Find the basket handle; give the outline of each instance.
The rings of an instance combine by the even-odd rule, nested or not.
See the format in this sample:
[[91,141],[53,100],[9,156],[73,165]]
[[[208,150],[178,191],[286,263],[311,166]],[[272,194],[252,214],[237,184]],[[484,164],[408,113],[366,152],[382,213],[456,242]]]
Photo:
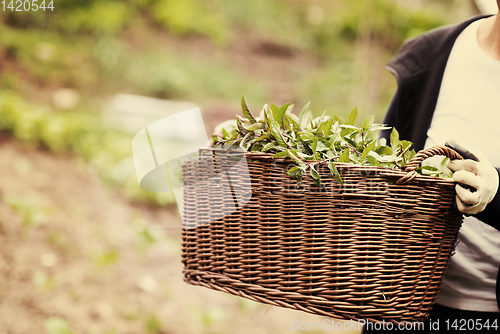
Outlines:
[[419,174],[414,170],[425,160],[433,156],[440,155],[445,156],[453,160],[461,160],[464,158],[454,150],[450,148],[442,146],[435,146],[418,152],[403,168],[403,172],[404,171],[408,173],[395,182],[397,184],[404,184],[409,182],[415,178]]

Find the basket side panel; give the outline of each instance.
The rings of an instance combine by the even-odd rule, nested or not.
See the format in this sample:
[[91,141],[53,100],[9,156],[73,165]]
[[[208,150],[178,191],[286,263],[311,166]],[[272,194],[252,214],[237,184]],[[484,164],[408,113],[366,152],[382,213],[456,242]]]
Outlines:
[[[237,203],[237,191],[244,192],[249,179],[239,172],[230,175],[233,192],[221,192],[217,182],[198,181],[196,185],[185,184],[185,194],[192,202],[184,206],[189,228],[183,231],[183,257],[185,281],[230,293],[257,301],[343,319],[370,319],[376,321],[420,321],[426,318],[438,293],[462,217],[453,207],[454,192],[452,183],[431,182],[417,178],[409,185],[395,185],[392,181],[402,176],[396,173],[392,178],[377,170],[343,164],[337,166],[345,183],[341,186],[331,177],[326,166],[318,167],[325,187],[317,188],[309,177],[305,178],[300,188],[286,174],[288,163],[281,161],[248,159],[247,163],[250,174],[252,194],[247,203],[228,214],[231,203]],[[203,164],[186,166],[186,179],[200,175]]]

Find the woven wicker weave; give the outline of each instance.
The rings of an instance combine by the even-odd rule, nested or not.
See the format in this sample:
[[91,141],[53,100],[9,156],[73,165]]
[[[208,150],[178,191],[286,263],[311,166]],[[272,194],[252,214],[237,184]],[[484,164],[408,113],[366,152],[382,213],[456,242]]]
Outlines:
[[[326,164],[317,165],[326,188],[319,188],[313,184],[311,176],[305,177],[301,186],[297,189],[296,181],[285,174],[291,161],[282,159],[272,159],[272,154],[245,152],[251,183],[250,188],[244,171],[231,162],[231,156],[218,156],[215,163],[219,172],[228,171],[233,191],[222,191],[218,180],[224,173],[213,174],[210,167],[214,162],[212,150],[201,149],[199,159],[185,163],[183,167],[184,197],[183,264],[185,282],[225,292],[260,302],[335,318],[393,322],[426,320],[435,300],[463,218],[453,205],[455,194],[453,181],[418,174],[413,171],[425,158],[435,155],[445,155],[454,159],[462,159],[457,153],[445,147],[436,147],[418,153],[403,170],[335,163],[345,184],[340,184],[332,178]],[[245,189],[251,189],[247,204],[231,213],[236,197],[244,195]]]

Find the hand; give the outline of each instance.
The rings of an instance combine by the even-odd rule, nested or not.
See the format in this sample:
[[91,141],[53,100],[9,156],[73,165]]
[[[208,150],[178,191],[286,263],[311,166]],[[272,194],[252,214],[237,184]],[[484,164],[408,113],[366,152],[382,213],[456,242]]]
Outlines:
[[[483,211],[488,204],[493,200],[497,192],[499,184],[499,176],[497,171],[488,160],[481,152],[469,150],[478,158],[478,161],[468,159],[464,160],[455,160],[447,162],[447,167],[454,172],[453,178],[456,183],[456,201],[458,210],[463,213],[468,214],[476,214]],[[461,184],[477,189],[475,191],[464,188]]]

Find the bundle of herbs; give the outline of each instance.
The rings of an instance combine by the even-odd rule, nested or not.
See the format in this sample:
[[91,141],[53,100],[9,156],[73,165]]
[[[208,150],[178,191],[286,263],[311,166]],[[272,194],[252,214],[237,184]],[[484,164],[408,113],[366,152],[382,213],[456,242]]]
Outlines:
[[[222,136],[213,136],[214,147],[230,148],[238,146],[246,151],[254,151],[272,153],[274,158],[289,158],[296,164],[288,170],[288,175],[296,179],[298,188],[305,174],[309,172],[316,185],[321,186],[320,175],[317,170],[317,163],[327,163],[332,175],[339,183],[343,183],[334,162],[350,163],[371,166],[379,166],[399,169],[406,165],[415,154],[411,142],[399,139],[399,135],[396,129],[392,127],[389,144],[385,138],[378,138],[379,130],[387,130],[391,128],[374,122],[374,116],[370,115],[363,120],[361,127],[356,126],[358,115],[357,107],[352,111],[346,120],[341,117],[335,115],[331,117],[324,112],[321,116],[314,118],[308,103],[304,106],[298,116],[292,113],[293,105],[288,103],[280,107],[273,104],[264,106],[257,118],[250,110],[243,95],[241,102],[243,117],[237,115],[236,125],[222,129]],[[417,171],[423,174],[437,176],[443,174],[438,168],[429,166],[417,167]]]

